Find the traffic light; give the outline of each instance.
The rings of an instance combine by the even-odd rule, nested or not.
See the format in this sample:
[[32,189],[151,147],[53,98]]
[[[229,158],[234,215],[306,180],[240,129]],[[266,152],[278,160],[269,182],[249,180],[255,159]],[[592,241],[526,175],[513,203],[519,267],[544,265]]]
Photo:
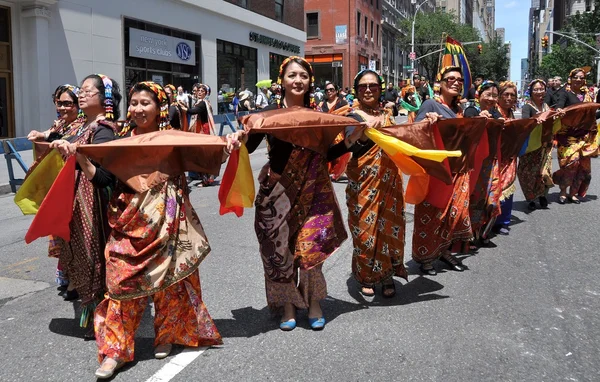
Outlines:
[[547,49],[549,46],[549,37],[547,36],[543,36],[541,40],[542,46],[543,49]]
[[482,54],[482,50],[483,46],[480,44],[478,44],[477,49],[478,49],[478,53],[481,54]]

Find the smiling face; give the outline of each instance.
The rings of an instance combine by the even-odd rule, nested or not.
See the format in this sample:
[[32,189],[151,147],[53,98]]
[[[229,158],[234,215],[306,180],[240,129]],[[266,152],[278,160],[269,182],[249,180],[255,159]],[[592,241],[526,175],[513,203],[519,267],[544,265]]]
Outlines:
[[381,93],[381,86],[379,82],[379,78],[375,74],[371,73],[367,73],[360,78],[357,87],[357,96],[360,102],[364,104],[373,108],[377,106]]
[[586,83],[586,79],[585,72],[581,71],[578,71],[571,76],[571,86],[574,88],[578,89],[585,85]]
[[129,107],[129,111],[131,114],[131,120],[135,122],[138,129],[142,130],[143,132],[156,131],[159,129],[158,122],[160,109],[155,98],[155,94],[147,90],[143,90],[133,94],[130,101]]
[[444,74],[444,76],[441,81],[440,91],[442,95],[449,95],[453,97],[459,96],[462,92],[463,89],[464,79],[461,73],[457,71],[451,71]]
[[538,82],[536,82],[531,89],[531,95],[533,99],[537,102],[544,99],[546,92],[546,88],[542,83]]
[[479,96],[479,100],[480,104],[482,110],[490,110],[496,107],[498,100],[498,92],[497,87],[493,86],[483,91]]
[[55,102],[56,110],[58,114],[60,119],[64,120],[68,124],[74,121],[77,117],[78,111],[78,105],[73,100],[69,93],[65,91],[59,97]]
[[78,94],[78,98],[79,108],[87,114],[93,111],[103,110],[102,101],[101,102],[100,92],[96,86],[95,81],[91,78],[89,78],[84,81]]
[[308,71],[303,67],[297,63],[292,61],[286,66],[285,71],[283,77],[283,87],[285,91],[286,96],[303,97],[305,93],[309,91],[310,87],[310,75]]

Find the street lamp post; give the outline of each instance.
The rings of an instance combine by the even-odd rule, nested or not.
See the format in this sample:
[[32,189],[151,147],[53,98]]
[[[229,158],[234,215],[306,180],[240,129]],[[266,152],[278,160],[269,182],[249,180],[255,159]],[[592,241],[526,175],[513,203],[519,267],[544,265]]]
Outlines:
[[[415,27],[416,17],[419,10],[422,5],[429,1],[430,0],[424,0],[419,4],[417,6],[413,17],[412,26],[411,47],[411,65],[412,73],[414,73],[415,61],[416,56],[415,49]],[[416,4],[417,0],[411,0],[411,4]]]

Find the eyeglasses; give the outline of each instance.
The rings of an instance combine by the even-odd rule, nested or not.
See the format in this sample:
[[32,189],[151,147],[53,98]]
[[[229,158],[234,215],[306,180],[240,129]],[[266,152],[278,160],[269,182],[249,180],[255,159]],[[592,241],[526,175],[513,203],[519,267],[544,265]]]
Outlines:
[[81,90],[78,94],[78,96],[79,98],[84,97],[92,97],[100,93],[98,92],[93,92],[89,90]]
[[542,93],[546,91],[545,89],[541,88],[539,89],[533,89],[532,92],[535,93]]
[[501,96],[504,98],[517,98],[517,95],[512,93],[503,93]]
[[328,92],[334,92],[335,90],[335,88],[326,88],[325,91]]
[[574,78],[572,79],[579,80],[584,80],[585,78],[585,76],[575,76],[571,78]]
[[358,84],[357,88],[359,92],[365,92],[368,88],[371,92],[371,89],[375,90],[381,87],[380,86],[378,83],[371,83],[369,84]]
[[70,101],[55,101],[56,107],[61,108],[59,107],[69,108],[73,107],[75,105],[74,102]]
[[464,83],[464,78],[462,78],[458,77],[458,78],[453,76],[449,76],[449,77],[444,78],[441,80],[450,84],[455,82]]
[[479,97],[481,98],[490,99],[498,99],[498,95],[494,94],[483,94]]

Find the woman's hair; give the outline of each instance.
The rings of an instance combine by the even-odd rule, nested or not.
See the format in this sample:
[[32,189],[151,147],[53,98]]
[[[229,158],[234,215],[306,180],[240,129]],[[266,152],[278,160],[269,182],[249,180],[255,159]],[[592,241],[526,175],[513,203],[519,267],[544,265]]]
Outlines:
[[[314,84],[314,72],[312,67],[308,61],[301,57],[297,56],[290,56],[282,62],[279,73],[278,78],[278,84],[283,84],[283,80],[287,68],[291,63],[295,63],[299,65],[307,71],[309,75],[309,89],[305,92],[303,102],[304,107],[311,107],[311,93],[313,92]],[[285,88],[283,85],[281,88],[281,97],[278,102],[283,102],[285,98]]]
[[372,70],[368,69],[366,69],[361,71],[355,76],[353,83],[353,89],[356,95],[357,93],[358,95],[358,86],[360,79],[366,75],[367,74],[371,74],[375,75],[381,88],[382,91],[384,87],[384,81],[382,77],[376,72]]
[[484,92],[492,88],[496,88],[499,92],[500,91],[499,86],[496,82],[490,80],[486,80],[481,83],[477,89],[476,94],[476,98],[478,99],[481,95]]
[[336,92],[340,91],[339,90],[339,86],[338,86],[334,83],[330,83],[326,84],[324,88],[328,88],[326,87],[330,85],[333,86]]
[[533,88],[537,83],[542,84],[545,90],[547,89],[547,85],[545,81],[541,79],[533,79],[535,80],[531,81],[528,87],[528,89],[530,96],[533,94]]
[[[447,66],[440,71],[437,76],[437,80],[441,83],[447,73],[453,72],[457,72],[463,75],[462,69],[457,66]],[[458,111],[462,110],[460,107],[460,99],[462,98],[462,94],[458,94],[460,95],[454,97],[451,103],[450,108],[454,110],[454,111],[458,110]],[[442,87],[440,83],[440,95]],[[438,97],[435,99],[439,101]]]
[[118,83],[106,76],[101,74],[93,74],[85,77],[82,83],[89,79],[93,79],[94,86],[99,92],[99,98],[105,110],[105,116],[107,120],[118,120],[120,116],[120,111],[119,107],[122,97]]
[[[157,83],[149,81],[136,83],[129,92],[130,101],[133,95],[142,91],[145,91],[151,94],[151,97],[156,106],[159,110],[159,120],[158,122],[159,130],[166,130],[171,128],[168,113],[169,104],[168,97],[162,86]],[[131,116],[128,111],[127,118],[127,122],[119,134],[120,136],[124,136],[131,128],[130,120]]]
[[56,89],[52,96],[53,102],[56,102],[60,98],[62,94],[67,93],[74,103],[76,106],[78,103],[78,97],[77,95],[79,91],[79,88],[75,86],[69,84],[65,84],[56,88]]
[[517,93],[517,86],[514,82],[510,81],[504,81],[499,84],[499,95],[503,94],[504,92],[510,88],[512,88],[516,91],[514,92]]

